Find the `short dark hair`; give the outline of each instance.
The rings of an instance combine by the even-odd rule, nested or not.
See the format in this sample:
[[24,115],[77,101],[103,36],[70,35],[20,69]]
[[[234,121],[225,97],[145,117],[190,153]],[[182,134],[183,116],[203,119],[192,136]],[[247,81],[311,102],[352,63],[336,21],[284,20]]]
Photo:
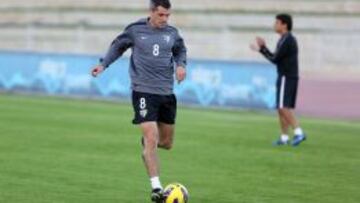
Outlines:
[[282,13],[283,14],[278,14],[276,17],[276,19],[281,21],[282,23],[287,25],[288,32],[289,30],[290,32],[293,28],[293,23],[292,16],[290,14]]
[[170,9],[171,7],[171,5],[170,0],[150,0],[150,8],[153,10],[160,6],[166,9]]

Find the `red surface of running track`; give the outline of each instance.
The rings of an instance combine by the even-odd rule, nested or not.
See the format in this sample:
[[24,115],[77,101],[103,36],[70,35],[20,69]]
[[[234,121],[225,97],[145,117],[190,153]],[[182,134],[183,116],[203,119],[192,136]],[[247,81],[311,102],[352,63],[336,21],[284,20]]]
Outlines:
[[319,117],[333,118],[348,119],[353,119],[360,120],[360,81],[333,81],[319,80],[301,79],[300,84],[297,107],[297,112],[303,115]]

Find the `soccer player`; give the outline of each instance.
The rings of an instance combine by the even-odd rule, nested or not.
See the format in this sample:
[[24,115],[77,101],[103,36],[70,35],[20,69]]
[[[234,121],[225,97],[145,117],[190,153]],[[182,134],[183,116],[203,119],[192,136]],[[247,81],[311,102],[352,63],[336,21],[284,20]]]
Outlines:
[[173,91],[175,73],[178,83],[182,82],[186,76],[187,50],[183,39],[176,28],[168,25],[168,21],[171,14],[171,4],[169,0],[151,0],[150,5],[150,14],[148,18],[142,19],[127,26],[124,31],[112,43],[107,53],[104,58],[100,59],[100,64],[96,66],[92,69],[92,75],[95,77],[104,71],[128,49],[131,48],[132,52],[130,60],[130,71],[132,95],[132,101],[134,112],[134,116],[133,123],[139,126],[142,132],[143,160],[149,176],[152,188],[151,199],[154,202],[163,202],[163,188],[159,179],[159,167],[157,151],[158,147],[163,149],[170,150],[173,145],[174,129],[177,106],[177,101]]
[[281,36],[279,42],[278,40],[276,51],[273,53],[267,48],[265,40],[260,37],[256,37],[256,44],[252,44],[251,47],[253,50],[258,51],[266,58],[277,66],[278,76],[276,86],[276,101],[281,129],[282,133],[279,140],[275,141],[274,144],[278,146],[282,145],[286,145],[290,143],[288,130],[290,126],[293,128],[295,136],[291,142],[292,146],[297,146],[307,139],[295,116],[294,111],[296,104],[299,77],[298,62],[298,48],[297,41],[291,31],[293,26],[292,17],[288,14],[280,14],[276,16],[274,27],[275,32]]

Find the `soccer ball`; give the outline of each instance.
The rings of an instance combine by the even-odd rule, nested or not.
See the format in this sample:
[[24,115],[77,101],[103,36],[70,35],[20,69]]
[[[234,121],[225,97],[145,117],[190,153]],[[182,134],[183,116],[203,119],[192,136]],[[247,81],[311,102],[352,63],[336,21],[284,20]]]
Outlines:
[[164,190],[165,203],[186,203],[188,202],[189,194],[186,188],[181,184],[177,183],[172,183],[174,184],[169,184]]

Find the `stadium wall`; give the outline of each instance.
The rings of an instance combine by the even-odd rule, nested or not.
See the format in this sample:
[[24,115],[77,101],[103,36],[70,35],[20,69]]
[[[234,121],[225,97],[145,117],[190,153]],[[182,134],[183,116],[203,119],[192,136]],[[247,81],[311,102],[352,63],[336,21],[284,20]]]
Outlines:
[[[172,0],[174,7],[171,23],[180,29],[189,49],[189,54],[192,58],[230,60],[247,60],[265,62],[263,57],[249,49],[249,43],[254,41],[255,36],[263,36],[268,41],[269,47],[274,48],[278,39],[272,29],[275,15],[280,12],[289,12],[295,17],[294,32],[299,42],[300,54],[300,64],[302,75],[307,77],[340,78],[352,78],[359,81],[360,65],[359,55],[360,51],[360,35],[360,1],[354,0],[301,0],[297,1],[281,0],[226,0],[222,1],[208,0]],[[66,53],[81,54],[92,54],[96,55],[104,53],[113,39],[131,22],[148,15],[148,0],[134,1],[119,0],[55,1],[31,0],[27,1],[15,0],[3,0],[0,6],[0,49],[5,50]]]

